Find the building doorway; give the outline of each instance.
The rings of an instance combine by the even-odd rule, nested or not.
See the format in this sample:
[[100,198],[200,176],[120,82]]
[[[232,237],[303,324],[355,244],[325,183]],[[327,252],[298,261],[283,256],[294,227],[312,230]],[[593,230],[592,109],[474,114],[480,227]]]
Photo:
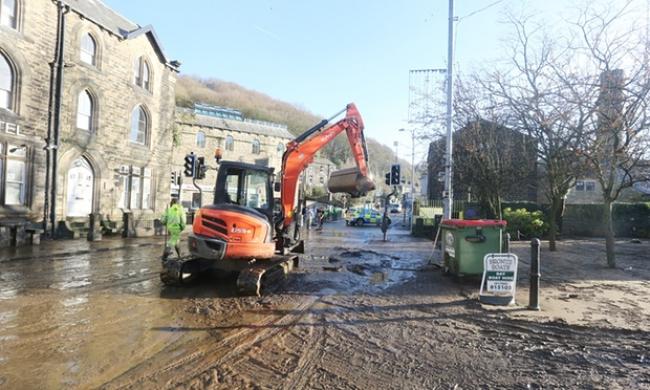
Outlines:
[[81,157],[73,161],[67,175],[66,202],[66,217],[86,217],[93,211],[94,175],[91,165],[85,158]]

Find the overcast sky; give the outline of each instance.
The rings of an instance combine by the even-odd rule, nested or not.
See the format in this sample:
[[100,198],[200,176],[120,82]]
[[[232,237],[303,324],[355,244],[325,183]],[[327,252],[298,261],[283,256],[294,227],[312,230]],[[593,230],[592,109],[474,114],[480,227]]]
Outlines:
[[[349,102],[356,102],[365,121],[367,135],[391,147],[397,139],[400,144],[400,155],[410,159],[411,139],[396,130],[407,126],[409,95],[409,69],[445,68],[447,52],[447,0],[329,0],[325,1],[253,0],[186,0],[182,2],[167,0],[104,0],[108,5],[132,21],[141,25],[153,24],[168,56],[182,62],[181,73],[231,81],[288,102],[294,103],[320,116],[327,117],[343,108]],[[547,19],[550,27],[561,18],[568,18],[577,1],[565,0],[456,0],[457,32],[455,65],[458,71],[465,72],[489,66],[506,55],[503,42],[510,29],[504,22],[506,11],[534,13]],[[645,8],[648,0],[636,0],[639,4],[638,18],[645,23]],[[426,144],[420,141],[416,155],[418,159],[425,157]],[[621,4],[627,0],[611,0],[606,3]]]

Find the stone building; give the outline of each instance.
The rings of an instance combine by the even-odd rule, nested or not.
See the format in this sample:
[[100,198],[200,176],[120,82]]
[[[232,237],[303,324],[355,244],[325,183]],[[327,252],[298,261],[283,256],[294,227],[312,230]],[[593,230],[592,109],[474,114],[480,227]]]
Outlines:
[[[454,199],[476,201],[476,188],[472,189],[476,184],[471,172],[465,172],[459,160],[468,156],[477,146],[475,142],[479,136],[484,140],[478,144],[482,148],[489,148],[489,152],[499,156],[498,160],[508,167],[516,167],[507,169],[513,177],[509,177],[504,187],[502,196],[504,201],[523,201],[536,202],[538,197],[537,160],[535,144],[532,138],[517,131],[488,121],[472,122],[454,132],[453,155],[454,160],[453,185],[453,191]],[[445,139],[440,139],[430,143],[428,158],[428,178],[427,183],[429,199],[434,200],[442,199],[444,170]],[[481,150],[485,155],[487,150]]]
[[117,14],[99,0],[1,0],[0,23],[0,244],[18,244],[26,239],[30,224],[43,225],[44,220],[53,222],[64,235],[77,236],[88,228],[88,214],[96,214],[98,218],[121,223],[125,211],[132,216],[132,228],[139,234],[153,233],[153,221],[169,201],[169,156],[171,152],[174,109],[174,89],[178,63],[167,58],[152,27],[142,27]]
[[[216,182],[217,166],[214,157],[215,148],[221,149],[223,160],[237,161],[275,168],[276,174],[281,170],[282,156],[288,142],[295,138],[287,129],[285,125],[245,118],[240,111],[228,108],[199,104],[191,108],[177,108],[176,118],[177,146],[173,147],[172,170],[174,177],[180,177],[181,183],[172,184],[172,196],[178,196],[180,191],[181,203],[187,208],[196,208],[212,202],[214,195],[214,186]],[[182,177],[185,154],[193,153],[197,156],[202,156],[210,168],[206,174],[206,178],[197,182],[203,193],[202,202],[199,202],[199,192],[192,183],[192,178]]]

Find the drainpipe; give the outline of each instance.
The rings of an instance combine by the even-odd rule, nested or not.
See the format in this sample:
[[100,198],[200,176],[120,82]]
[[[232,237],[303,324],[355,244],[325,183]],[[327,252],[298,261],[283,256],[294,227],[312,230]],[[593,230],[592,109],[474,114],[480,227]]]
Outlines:
[[50,115],[52,127],[51,132],[48,137],[48,147],[49,161],[51,161],[51,172],[49,176],[50,186],[50,213],[51,237],[56,239],[56,211],[57,189],[58,167],[58,150],[60,142],[61,108],[63,81],[65,37],[65,15],[70,9],[60,0],[55,1],[57,8],[57,36],[54,60],[51,64],[52,68],[52,73],[55,77],[55,82],[53,94],[53,108]]

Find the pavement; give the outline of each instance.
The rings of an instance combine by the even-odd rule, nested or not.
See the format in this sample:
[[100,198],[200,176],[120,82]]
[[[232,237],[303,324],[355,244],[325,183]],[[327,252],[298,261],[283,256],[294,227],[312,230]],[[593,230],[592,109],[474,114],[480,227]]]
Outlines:
[[133,238],[124,238],[117,236],[112,237],[108,236],[99,241],[90,241],[82,239],[73,240],[65,239],[55,240],[43,239],[39,245],[29,245],[12,248],[4,248],[0,249],[0,262],[9,261],[27,260],[41,258],[58,258],[68,256],[89,254],[95,252],[104,252],[132,248],[158,246],[162,247],[164,244],[164,236]]

